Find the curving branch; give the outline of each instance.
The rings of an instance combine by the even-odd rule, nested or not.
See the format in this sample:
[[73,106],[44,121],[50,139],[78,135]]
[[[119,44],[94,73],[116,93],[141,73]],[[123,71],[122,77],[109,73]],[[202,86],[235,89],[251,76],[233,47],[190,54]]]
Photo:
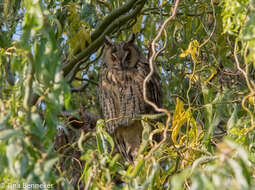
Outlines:
[[173,19],[176,15],[178,6],[179,4],[179,0],[176,0],[174,6],[173,11],[170,17],[167,18],[163,23],[157,35],[152,42],[152,54],[149,60],[150,70],[150,72],[146,77],[143,82],[143,95],[145,102],[153,107],[155,111],[164,113],[167,115],[167,119],[165,128],[163,134],[163,139],[149,151],[148,155],[144,158],[146,159],[150,158],[151,154],[159,147],[163,144],[162,143],[166,141],[167,137],[167,132],[169,127],[170,119],[170,114],[167,109],[160,108],[148,99],[146,91],[147,91],[147,84],[153,74],[154,70],[154,67],[153,62],[155,59],[157,55],[157,53],[155,49],[156,41],[158,41],[168,22]]
[[208,38],[209,39],[207,39],[198,47],[200,48],[204,46],[211,38],[215,31],[216,30],[217,20],[216,16],[215,11],[213,0],[210,1],[212,8],[213,12],[214,24],[213,29]]

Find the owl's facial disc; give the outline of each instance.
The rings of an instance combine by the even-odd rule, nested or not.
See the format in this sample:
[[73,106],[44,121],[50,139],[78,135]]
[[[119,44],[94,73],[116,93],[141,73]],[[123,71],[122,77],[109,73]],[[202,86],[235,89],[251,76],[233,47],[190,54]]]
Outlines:
[[134,41],[135,37],[133,34],[130,39],[128,41],[122,42],[112,42],[107,36],[105,39],[105,52],[107,52],[106,55],[108,57],[109,63],[108,61],[109,66],[113,69],[120,70],[129,70],[134,68],[135,67],[139,57],[137,51],[134,46]]

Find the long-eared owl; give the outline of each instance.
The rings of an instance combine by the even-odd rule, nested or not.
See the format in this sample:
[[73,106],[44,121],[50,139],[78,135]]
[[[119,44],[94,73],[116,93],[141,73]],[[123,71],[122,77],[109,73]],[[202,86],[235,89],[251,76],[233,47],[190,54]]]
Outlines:
[[[131,120],[139,114],[143,114],[154,113],[154,109],[144,101],[143,92],[143,81],[150,71],[149,65],[148,61],[143,54],[135,44],[135,36],[133,33],[128,41],[120,42],[112,42],[107,36],[105,39],[105,48],[101,64],[100,72],[99,91],[99,98],[100,104],[106,124],[106,129],[113,137],[118,150],[127,161],[132,162],[137,153],[140,144],[142,139],[142,132],[143,128],[140,120]],[[157,72],[155,71],[147,85],[147,96],[150,101],[154,102],[157,106],[161,107],[162,103],[162,94],[160,82],[160,78]]]

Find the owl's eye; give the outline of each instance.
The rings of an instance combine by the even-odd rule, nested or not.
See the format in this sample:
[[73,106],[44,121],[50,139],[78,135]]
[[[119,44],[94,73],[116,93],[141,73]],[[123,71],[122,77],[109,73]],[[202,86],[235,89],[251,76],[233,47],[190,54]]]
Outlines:
[[112,53],[112,61],[116,61],[117,57],[116,54]]

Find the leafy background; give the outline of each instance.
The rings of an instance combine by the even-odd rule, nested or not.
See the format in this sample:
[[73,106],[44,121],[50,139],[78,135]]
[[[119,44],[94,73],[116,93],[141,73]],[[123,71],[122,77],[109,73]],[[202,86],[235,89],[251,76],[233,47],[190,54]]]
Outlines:
[[[164,21],[172,15],[175,2],[171,0],[150,1],[136,0],[97,0],[93,1],[75,0],[70,1],[64,0],[0,0],[0,149],[0,189],[10,189],[7,184],[53,184],[54,189],[215,189],[255,189],[254,129],[255,89],[255,2],[251,0],[183,0],[179,2],[175,17],[167,23],[164,31],[155,45],[158,54],[154,61],[161,75],[164,94],[164,107],[170,115],[170,123],[166,125],[166,116],[160,119],[147,116],[142,117],[144,129],[140,153],[134,165],[126,164],[119,154],[111,154],[114,150],[113,140],[105,130],[97,98],[97,83],[104,36],[108,35],[118,41],[126,40],[132,31],[137,37],[137,44],[150,59],[152,43]],[[160,145],[151,140],[153,134],[166,132],[166,138]],[[156,123],[149,120],[161,121]]]

